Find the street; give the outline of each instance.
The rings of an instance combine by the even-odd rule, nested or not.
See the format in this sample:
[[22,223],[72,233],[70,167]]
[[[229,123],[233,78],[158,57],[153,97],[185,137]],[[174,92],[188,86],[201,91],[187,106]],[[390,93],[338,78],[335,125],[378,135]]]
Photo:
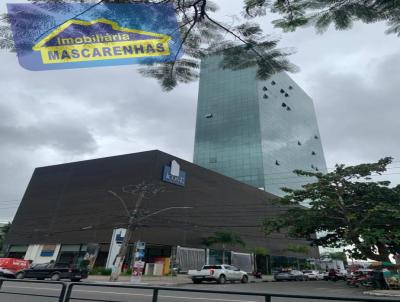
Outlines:
[[[325,297],[334,296],[348,298],[372,298],[361,293],[366,289],[352,288],[348,287],[344,282],[336,282],[316,281],[314,282],[269,282],[242,284],[227,284],[223,285],[211,284],[206,284],[194,285],[190,284],[177,286],[183,289],[200,289],[209,290],[263,292],[278,294],[289,294],[325,296]],[[142,289],[135,289],[104,287],[97,287],[86,286],[82,284],[78,286],[73,290],[72,301],[95,301],[148,302],[152,301],[152,290]],[[0,302],[50,302],[59,301],[54,297],[50,298],[41,296],[27,296],[1,293],[5,291],[15,293],[56,296],[60,291],[60,285],[45,284],[41,284],[5,282],[0,292]],[[264,301],[263,297],[249,296],[243,296],[231,294],[218,294],[187,292],[181,292],[166,290],[160,290],[158,302],[170,302],[174,301],[185,302],[252,302]],[[282,302],[286,301],[301,302],[310,300],[302,299],[278,298],[272,298],[272,301]],[[398,300],[398,298],[383,298],[386,300]],[[317,299],[313,301],[326,301],[328,300]],[[165,286],[167,290],[171,286]]]

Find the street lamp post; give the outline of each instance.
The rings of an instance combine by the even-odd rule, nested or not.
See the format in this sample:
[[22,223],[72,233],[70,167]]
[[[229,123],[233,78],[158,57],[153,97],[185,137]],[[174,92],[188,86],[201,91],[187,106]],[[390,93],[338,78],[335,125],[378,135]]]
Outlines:
[[[169,207],[162,209],[156,211],[145,216],[139,217],[139,210],[143,200],[145,198],[146,190],[139,190],[139,193],[134,210],[130,213],[124,200],[113,191],[107,191],[119,200],[122,204],[129,219],[127,229],[119,251],[113,263],[113,270],[110,277],[110,281],[117,281],[122,270],[123,263],[125,258],[128,251],[128,246],[133,233],[138,227],[140,222],[152,216],[158,215],[163,212],[175,209],[189,209],[193,207]],[[153,194],[155,194],[161,190],[153,190]]]

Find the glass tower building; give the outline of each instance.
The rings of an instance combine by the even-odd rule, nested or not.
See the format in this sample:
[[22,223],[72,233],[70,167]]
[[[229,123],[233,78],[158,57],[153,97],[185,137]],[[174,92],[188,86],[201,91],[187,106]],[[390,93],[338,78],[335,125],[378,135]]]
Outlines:
[[219,64],[222,57],[216,55],[205,58],[201,64],[194,153],[194,163],[282,197],[281,187],[298,188],[303,184],[310,182],[310,178],[296,176],[292,171],[297,169],[326,172],[326,166],[316,116],[312,99],[284,72],[279,73],[267,80],[261,81],[256,78],[256,68],[249,68],[236,71],[221,68]]

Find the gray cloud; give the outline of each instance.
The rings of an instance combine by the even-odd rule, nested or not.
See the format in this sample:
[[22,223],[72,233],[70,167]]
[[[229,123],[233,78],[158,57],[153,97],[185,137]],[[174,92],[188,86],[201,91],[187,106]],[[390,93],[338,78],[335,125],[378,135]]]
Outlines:
[[[142,78],[132,66],[108,68],[71,70],[48,72],[32,72],[24,70],[18,66],[14,55],[3,52],[0,56],[0,65],[10,72],[0,72],[0,89],[8,93],[0,97],[0,137],[2,141],[0,148],[0,200],[20,199],[35,167],[77,160],[135,152],[152,149],[158,149],[192,160],[197,83],[186,85],[170,93],[164,93],[155,80]],[[0,202],[0,221],[13,216],[16,208],[5,209]],[[4,204],[16,206],[18,202]]]
[[397,131],[400,127],[398,94],[397,87],[400,82],[400,52],[378,59],[370,61],[363,70],[364,76],[357,72],[318,72],[312,76],[319,80],[314,83],[313,90],[316,98],[320,100],[319,107],[319,117],[321,132],[325,134],[323,138],[327,154],[348,154],[347,162],[350,158],[354,161],[367,161],[376,160],[384,156],[394,156],[400,159],[400,141],[395,139]]
[[42,146],[45,146],[56,149],[61,152],[80,154],[96,151],[96,143],[93,137],[85,127],[77,124],[72,121],[64,120],[62,124],[55,122],[57,121],[47,122],[45,121],[34,125],[18,126],[9,123],[5,124],[0,122],[0,136],[3,142],[3,147],[17,148],[35,149]]

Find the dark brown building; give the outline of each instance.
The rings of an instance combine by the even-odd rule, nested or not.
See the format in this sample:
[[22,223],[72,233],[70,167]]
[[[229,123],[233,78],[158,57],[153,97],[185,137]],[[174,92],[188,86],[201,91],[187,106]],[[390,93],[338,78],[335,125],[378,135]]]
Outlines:
[[[35,170],[15,217],[7,239],[10,256],[23,256],[42,263],[50,257],[55,259],[66,258],[82,254],[88,242],[100,244],[100,253],[97,260],[98,265],[104,266],[112,235],[113,229],[126,227],[128,219],[122,203],[107,191],[116,192],[123,198],[131,211],[138,195],[123,192],[124,187],[141,183],[152,184],[163,190],[155,195],[149,194],[143,201],[140,215],[145,216],[158,210],[170,207],[191,207],[187,209],[172,209],[143,220],[131,241],[145,241],[147,246],[146,257],[171,256],[172,247],[205,248],[201,240],[217,231],[231,231],[239,235],[246,242],[246,247],[235,246],[230,249],[240,252],[248,252],[257,247],[265,247],[269,252],[270,266],[278,266],[291,265],[295,258],[318,257],[318,250],[311,247],[308,255],[293,254],[287,251],[288,244],[308,244],[304,241],[289,239],[283,234],[274,234],[266,238],[261,229],[261,223],[265,217],[275,215],[286,209],[270,203],[276,196],[160,151],[151,151],[83,161],[39,168]],[[163,181],[163,173],[165,166],[169,167],[174,159],[178,162],[181,170],[186,173],[184,186]],[[48,249],[47,254],[43,252],[44,245]]]

